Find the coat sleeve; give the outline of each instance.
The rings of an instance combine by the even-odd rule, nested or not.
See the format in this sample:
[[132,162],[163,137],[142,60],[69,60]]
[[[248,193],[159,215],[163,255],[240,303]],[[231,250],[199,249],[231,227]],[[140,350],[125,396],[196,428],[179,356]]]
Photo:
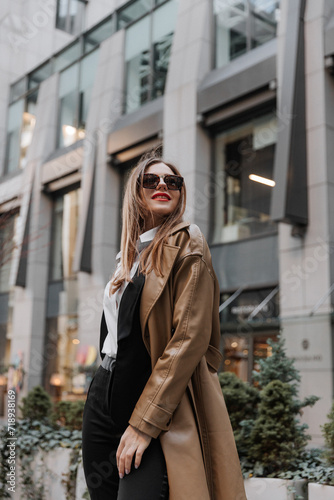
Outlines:
[[173,325],[174,333],[161,356],[158,360],[131,416],[129,423],[136,428],[155,438],[163,431],[168,431],[173,413],[182,399],[190,379],[201,359],[208,349],[212,328],[212,310],[214,306],[214,277],[210,272],[205,262],[200,255],[187,255],[181,261],[174,275],[173,296],[174,303],[173,314]]

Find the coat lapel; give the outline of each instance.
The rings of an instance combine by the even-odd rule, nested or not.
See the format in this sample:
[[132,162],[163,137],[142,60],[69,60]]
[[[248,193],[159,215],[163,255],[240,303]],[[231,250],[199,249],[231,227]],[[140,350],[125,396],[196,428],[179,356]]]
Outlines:
[[[175,260],[180,249],[180,247],[166,242],[163,246],[163,276],[157,276],[154,271],[148,274],[146,278],[142,293],[140,313],[142,335],[144,336],[149,315],[154,305],[160,296],[167,282],[174,264]],[[183,228],[190,226],[189,222],[181,222],[172,229],[171,235],[172,235]]]
[[179,247],[167,244],[164,244],[163,252],[164,256],[163,263],[163,276],[157,276],[154,271],[148,274],[146,278],[142,293],[140,314],[142,334],[144,335],[148,317],[154,305],[160,296],[166,284],[168,279],[177,255],[180,249]]

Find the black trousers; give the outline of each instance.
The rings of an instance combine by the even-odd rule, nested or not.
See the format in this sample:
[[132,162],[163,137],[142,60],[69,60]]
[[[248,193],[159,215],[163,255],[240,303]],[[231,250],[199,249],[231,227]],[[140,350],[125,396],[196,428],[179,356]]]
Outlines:
[[116,452],[124,429],[117,428],[110,416],[110,398],[113,373],[100,365],[89,388],[83,416],[82,447],[84,472],[91,500],[168,500],[168,484],[165,459],[161,447],[159,439],[152,439],[150,444],[143,454],[141,465],[136,470],[132,464],[130,475],[125,475],[123,479],[119,479],[116,458]]

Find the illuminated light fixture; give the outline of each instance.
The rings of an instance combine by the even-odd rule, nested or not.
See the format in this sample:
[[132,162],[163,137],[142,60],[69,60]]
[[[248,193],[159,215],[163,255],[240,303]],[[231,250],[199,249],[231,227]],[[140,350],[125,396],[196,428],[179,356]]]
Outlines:
[[72,342],[74,344],[80,344],[80,340],[78,339],[73,339]]
[[261,183],[267,185],[271,187],[274,187],[275,185],[275,181],[253,174],[250,174],[249,177],[250,180]]
[[238,347],[238,342],[235,342],[235,341],[231,343],[231,347],[235,348]]
[[53,373],[50,378],[50,385],[60,387],[65,385],[65,379],[63,375],[59,373]]

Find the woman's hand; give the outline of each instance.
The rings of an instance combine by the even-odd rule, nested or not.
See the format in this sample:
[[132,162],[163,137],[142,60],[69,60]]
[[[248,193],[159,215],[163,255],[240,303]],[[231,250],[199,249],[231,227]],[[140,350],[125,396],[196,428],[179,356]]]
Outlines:
[[131,469],[131,465],[134,454],[135,454],[135,468],[137,469],[141,462],[142,456],[145,450],[149,445],[152,438],[148,435],[144,433],[129,425],[122,436],[121,440],[116,453],[117,465],[119,473],[119,477],[122,478],[124,477],[124,473],[129,474]]

